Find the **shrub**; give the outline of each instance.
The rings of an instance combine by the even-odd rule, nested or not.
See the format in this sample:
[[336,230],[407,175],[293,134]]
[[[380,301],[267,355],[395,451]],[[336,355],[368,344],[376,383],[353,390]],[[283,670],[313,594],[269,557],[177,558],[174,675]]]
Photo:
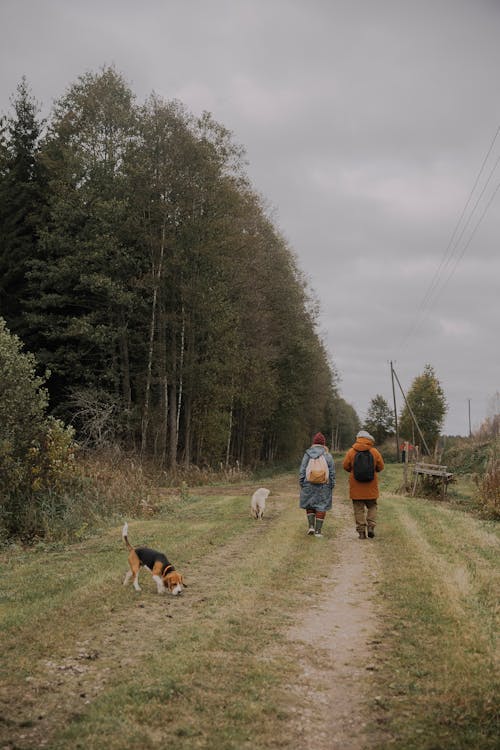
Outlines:
[[500,460],[495,451],[485,472],[482,476],[477,479],[477,500],[486,516],[495,519],[500,519]]
[[467,492],[468,499],[472,502],[474,510],[480,512],[481,516],[492,519],[500,519],[500,474],[499,439],[458,438],[448,438],[443,456],[443,460],[451,471],[462,479],[462,484],[470,478],[471,488]]
[[47,536],[55,516],[65,518],[73,497],[80,492],[82,485],[81,477],[75,468],[73,430],[47,415],[47,393],[44,387],[44,380],[36,374],[34,355],[22,352],[22,342],[10,333],[0,317],[0,537],[29,540],[36,536]]
[[442,462],[448,466],[450,470],[457,474],[471,474],[475,473],[482,474],[486,471],[491,458],[492,444],[492,440],[481,440],[466,438],[449,438],[443,452]]

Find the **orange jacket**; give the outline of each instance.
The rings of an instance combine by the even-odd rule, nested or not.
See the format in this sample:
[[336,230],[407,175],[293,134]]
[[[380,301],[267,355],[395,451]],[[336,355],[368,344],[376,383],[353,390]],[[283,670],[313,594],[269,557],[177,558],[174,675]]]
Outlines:
[[[348,451],[343,462],[343,468],[350,473],[349,480],[349,486],[350,498],[353,500],[365,500],[378,499],[379,493],[377,473],[384,469],[384,462],[380,453],[373,445],[373,441],[364,437],[360,437]],[[354,477],[352,469],[355,455],[357,451],[363,451],[368,450],[372,453],[375,464],[375,474],[374,479],[368,482],[358,482]]]

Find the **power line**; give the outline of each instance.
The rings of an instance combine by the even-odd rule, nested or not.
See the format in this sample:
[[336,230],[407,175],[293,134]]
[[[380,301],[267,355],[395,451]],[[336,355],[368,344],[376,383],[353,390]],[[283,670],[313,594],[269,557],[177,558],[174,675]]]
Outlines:
[[[411,333],[415,331],[427,312],[431,309],[446,286],[451,279],[470,245],[478,229],[490,207],[500,187],[500,181],[491,195],[489,200],[474,227],[466,243],[459,254],[453,257],[451,256],[443,268],[443,273],[453,261],[453,264],[446,278],[440,278],[425,306],[421,311],[414,323]],[[469,218],[467,226],[484,192],[484,189]],[[498,157],[496,165],[500,162],[500,157]],[[460,237],[462,239],[463,231]],[[455,249],[459,248],[457,244]]]
[[[500,162],[500,155],[497,159],[458,237],[456,235],[465,216],[494,146],[500,132],[499,125],[484,158],[472,188],[443,255],[429,286],[416,311],[414,320],[401,340],[399,348],[403,348],[415,331],[422,320],[426,311],[436,299],[439,291],[440,293],[452,277],[491,205],[500,185],[495,188],[486,207],[471,233],[465,246],[457,257],[455,253],[490,182]],[[453,261],[454,263],[452,269],[444,281],[442,276]]]
[[454,274],[459,263],[465,254],[476,232],[483,220],[500,188],[500,182],[499,182],[492,194],[482,214],[476,224],[466,244],[457,258],[456,257],[455,263],[448,276],[442,285],[440,291],[442,291]]
[[[480,194],[456,242],[454,249],[457,249],[483,196],[500,161],[500,155],[496,161]],[[441,290],[442,290],[450,278],[469,245],[471,240],[475,233],[478,227],[482,221],[494,198],[498,189],[497,185],[483,213],[474,228],[465,247],[459,255],[457,260],[455,256],[455,265],[452,273],[441,286]],[[443,268],[443,272],[452,261],[451,255],[448,261]]]
[[[492,150],[500,131],[499,125],[487,152],[483,160],[482,164],[470,193],[454,229],[440,263],[434,274],[432,281],[423,299],[420,304],[420,308],[424,307],[427,299],[432,294],[433,288],[441,271],[449,262],[455,246],[460,240],[472,216],[477,205],[477,201],[456,243],[454,244],[455,236],[468,208]],[[481,194],[482,195],[500,159],[499,157],[493,169]]]

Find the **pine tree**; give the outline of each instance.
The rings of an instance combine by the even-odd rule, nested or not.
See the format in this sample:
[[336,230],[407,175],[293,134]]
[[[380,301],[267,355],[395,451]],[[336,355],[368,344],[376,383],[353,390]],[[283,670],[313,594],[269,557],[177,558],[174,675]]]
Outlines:
[[50,177],[49,203],[35,258],[30,258],[29,321],[38,359],[50,368],[49,391],[58,414],[75,418],[80,434],[99,442],[123,437],[173,469],[178,461],[247,464],[296,456],[317,429],[330,427],[337,400],[336,376],[317,331],[317,308],[289,247],[270,219],[260,198],[252,190],[243,169],[243,150],[233,142],[231,134],[207,114],[196,120],[180,105],[152,96],[143,107],[136,107],[129,87],[111,67],[81,77],[58,102],[42,149]]
[[[429,451],[432,451],[439,437],[447,410],[447,404],[444,392],[432,366],[427,363],[423,373],[415,378],[410,389],[406,395],[406,399],[409,405],[403,408],[400,420],[400,434],[403,439],[420,444],[421,440],[419,430],[422,434]],[[413,412],[415,422],[410,413]],[[425,446],[421,446],[424,451]]]
[[96,400],[107,402],[113,396],[121,413],[126,414],[131,408],[130,361],[130,317],[142,305],[140,292],[134,285],[141,272],[141,254],[136,252],[134,231],[129,222],[129,200],[124,173],[128,147],[134,131],[133,97],[123,78],[111,68],[106,68],[99,75],[89,74],[81,77],[58,102],[43,152],[44,158],[49,166],[51,190],[48,222],[41,235],[39,257],[31,264],[29,321],[37,339],[35,350],[39,359],[52,370],[48,386],[60,413],[66,416],[70,411],[69,402],[83,392],[93,391]]
[[47,186],[46,171],[40,159],[40,144],[44,123],[39,117],[38,106],[31,95],[26,79],[23,78],[17,89],[16,97],[12,101],[14,114],[4,119],[2,125],[0,159],[0,313],[6,321],[11,331],[27,341],[28,329],[24,317],[28,283],[27,274],[31,262],[38,254],[38,236],[44,219],[47,196]]
[[383,443],[394,431],[394,415],[387,402],[382,395],[378,394],[371,401],[363,427],[374,436],[375,442],[379,445]]

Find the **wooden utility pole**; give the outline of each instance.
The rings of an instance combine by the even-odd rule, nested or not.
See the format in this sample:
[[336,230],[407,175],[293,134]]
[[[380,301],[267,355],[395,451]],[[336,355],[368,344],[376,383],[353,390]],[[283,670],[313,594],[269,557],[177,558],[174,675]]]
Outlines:
[[469,397],[468,402],[468,412],[469,432],[469,438],[472,437],[471,422],[471,400]]
[[396,443],[396,452],[397,462],[400,461],[399,440],[398,422],[396,401],[394,381],[394,375],[393,364],[390,360],[391,375],[393,396],[394,410],[395,427]]
[[[419,434],[428,456],[430,456],[430,452],[423,435],[421,431],[415,416],[407,399],[398,377],[393,368],[392,371],[395,377],[401,392],[407,408],[408,408],[410,414]],[[391,365],[392,368],[392,362]]]

